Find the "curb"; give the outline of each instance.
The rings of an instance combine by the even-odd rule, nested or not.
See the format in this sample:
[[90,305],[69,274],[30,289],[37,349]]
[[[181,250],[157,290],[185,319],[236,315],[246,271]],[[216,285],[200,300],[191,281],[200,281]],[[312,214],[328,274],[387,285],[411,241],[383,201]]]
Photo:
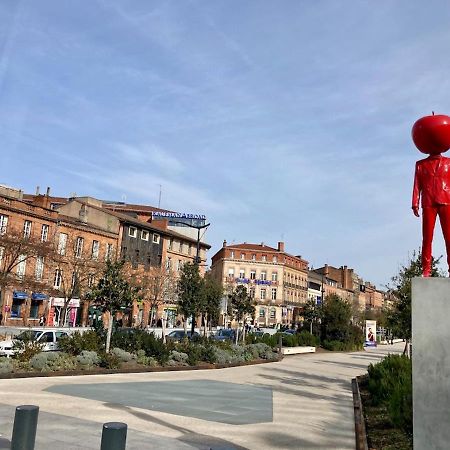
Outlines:
[[25,378],[48,377],[73,376],[94,375],[121,374],[141,373],[164,372],[192,371],[193,370],[211,370],[238,367],[280,362],[282,358],[271,360],[259,360],[228,364],[215,364],[188,366],[171,366],[149,367],[138,369],[134,368],[112,369],[106,369],[98,368],[94,370],[81,370],[63,371],[41,372],[26,372],[8,373],[0,374],[0,380],[5,379],[18,379]]
[[363,414],[362,405],[359,387],[358,381],[358,377],[352,379],[351,383],[352,385],[353,400],[354,414],[355,428],[356,450],[368,450],[367,433],[366,435],[365,423]]

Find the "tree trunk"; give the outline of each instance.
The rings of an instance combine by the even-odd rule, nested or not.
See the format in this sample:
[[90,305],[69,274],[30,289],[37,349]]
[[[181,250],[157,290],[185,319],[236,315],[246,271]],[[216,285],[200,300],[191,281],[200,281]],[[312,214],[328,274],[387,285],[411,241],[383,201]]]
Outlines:
[[208,315],[209,314],[205,313],[204,318],[204,324],[203,322],[204,328],[204,335],[206,338],[207,327],[207,323]]
[[192,318],[191,333],[191,337],[195,336],[194,335],[195,328],[196,322],[196,318],[194,314],[193,313]]
[[163,342],[165,345],[166,341],[166,312],[164,308],[163,309],[162,327],[162,336]]
[[310,334],[313,334],[313,323],[311,319],[310,326]]
[[239,330],[239,325],[238,323],[236,330],[235,344],[237,345],[238,344]]
[[113,316],[112,312],[109,312],[109,318],[107,334],[106,345],[106,353],[109,353],[110,349],[111,338],[112,332],[113,320]]

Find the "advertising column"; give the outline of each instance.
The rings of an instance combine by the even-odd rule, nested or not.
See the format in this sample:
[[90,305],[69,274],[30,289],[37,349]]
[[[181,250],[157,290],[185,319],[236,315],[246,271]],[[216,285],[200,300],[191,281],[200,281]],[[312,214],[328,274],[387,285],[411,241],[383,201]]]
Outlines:
[[366,324],[365,329],[365,346],[370,347],[376,347],[377,345],[376,332],[376,321],[372,320],[366,320],[365,323]]

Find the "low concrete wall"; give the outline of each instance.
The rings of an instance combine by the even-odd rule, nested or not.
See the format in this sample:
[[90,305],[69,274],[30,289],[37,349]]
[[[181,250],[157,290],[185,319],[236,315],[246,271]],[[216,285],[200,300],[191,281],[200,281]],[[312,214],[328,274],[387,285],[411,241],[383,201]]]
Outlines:
[[283,347],[282,350],[282,354],[285,355],[301,354],[306,353],[313,353],[316,351],[316,347],[307,347],[301,346],[303,347]]

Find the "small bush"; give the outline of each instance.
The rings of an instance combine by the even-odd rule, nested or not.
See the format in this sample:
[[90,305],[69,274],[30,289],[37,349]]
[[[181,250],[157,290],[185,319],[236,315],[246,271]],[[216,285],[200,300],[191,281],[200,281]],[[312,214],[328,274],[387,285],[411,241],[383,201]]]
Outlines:
[[121,364],[121,360],[120,359],[116,354],[112,353],[101,352],[99,355],[100,361],[99,363],[100,367],[108,369],[116,369],[120,368]]
[[50,371],[71,370],[75,369],[77,365],[77,362],[75,358],[65,353],[57,352],[42,352],[32,357],[30,361],[30,365],[32,369],[40,371]]
[[396,426],[401,428],[408,433],[412,433],[412,369],[411,360],[405,356],[393,355],[388,355],[383,361],[375,365],[371,364],[368,369],[369,378],[368,381],[368,389],[371,395],[371,403],[376,406],[382,404],[386,405],[391,422]]
[[118,358],[120,362],[128,362],[133,360],[134,358],[133,354],[119,348],[113,348],[112,353],[113,354]]
[[315,347],[319,346],[319,341],[318,337],[310,333],[309,331],[304,330],[299,333],[298,332],[296,336],[297,338],[298,346],[311,346]]
[[22,333],[22,339],[18,339],[13,341],[13,345],[12,347],[15,351],[13,358],[21,362],[26,362],[30,360],[34,356],[40,353],[44,347],[45,344],[34,340],[31,333],[27,335],[27,333]]
[[79,355],[84,351],[92,351],[97,353],[101,351],[104,346],[102,337],[94,330],[89,330],[82,333],[78,332],[78,331],[68,336],[65,336],[60,339],[58,343],[59,349],[67,353],[75,356]]
[[93,367],[100,364],[100,358],[96,352],[94,351],[83,350],[76,358],[77,363],[84,369],[92,368]]
[[9,358],[1,358],[0,361],[0,373],[11,373],[13,370],[13,365]]
[[145,351],[143,350],[138,350],[137,354],[136,355],[137,359],[137,363],[140,364],[148,366],[153,367],[157,366],[158,364],[157,360],[155,358],[146,356]]
[[183,363],[187,363],[188,361],[188,354],[183,352],[180,352],[173,350],[170,355],[170,359],[176,362]]

